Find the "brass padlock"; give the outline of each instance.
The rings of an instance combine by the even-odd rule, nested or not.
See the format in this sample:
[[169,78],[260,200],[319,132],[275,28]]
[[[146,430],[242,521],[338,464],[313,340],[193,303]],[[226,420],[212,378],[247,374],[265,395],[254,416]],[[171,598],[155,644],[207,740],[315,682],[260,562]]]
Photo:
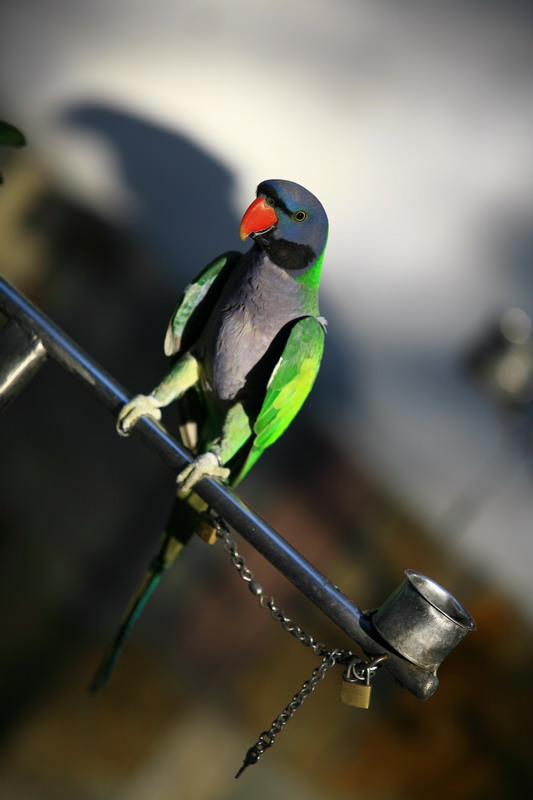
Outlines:
[[364,669],[357,670],[357,667],[360,662],[352,661],[343,673],[340,698],[342,702],[350,706],[364,709],[368,709],[370,705],[372,687],[370,683],[371,673],[369,669]]

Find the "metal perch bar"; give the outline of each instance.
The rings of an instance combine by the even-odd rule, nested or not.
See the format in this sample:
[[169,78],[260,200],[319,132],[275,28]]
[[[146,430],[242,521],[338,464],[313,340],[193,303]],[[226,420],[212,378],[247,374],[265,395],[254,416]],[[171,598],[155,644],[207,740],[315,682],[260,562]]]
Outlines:
[[[402,685],[421,700],[432,696],[438,685],[435,667],[430,669],[417,667],[388,645],[372,624],[372,614],[363,612],[231,490],[210,479],[203,479],[194,490],[225,520],[296,587],[360,646],[367,655],[373,657],[388,653],[384,666]],[[7,282],[0,278],[0,310],[11,319],[9,335],[13,336],[13,321],[21,328],[19,340],[33,353],[38,352],[39,357],[22,354],[28,366],[16,366],[12,358],[0,363],[0,367],[4,372],[4,382],[10,389],[10,398],[14,396],[17,382],[25,386],[44,358],[42,350],[72,374],[116,417],[119,410],[130,398],[122,387],[57,326]],[[179,471],[192,460],[191,454],[158,424],[147,418],[141,418],[131,433],[159,456],[172,470]],[[0,335],[0,339],[5,335],[6,324]],[[471,631],[471,626],[460,623]]]

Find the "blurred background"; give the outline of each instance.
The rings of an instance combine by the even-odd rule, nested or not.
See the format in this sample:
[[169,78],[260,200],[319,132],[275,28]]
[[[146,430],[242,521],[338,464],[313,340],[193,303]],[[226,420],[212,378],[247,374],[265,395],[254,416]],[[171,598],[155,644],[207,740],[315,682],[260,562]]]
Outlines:
[[[329,675],[258,764],[233,781],[244,754],[310,674],[317,661],[258,608],[221,549],[194,540],[164,581],[132,636],[110,687],[93,698],[85,688],[159,537],[173,495],[173,476],[137,441],[118,440],[112,417],[52,362],[47,364],[0,420],[1,796],[13,800],[127,800],[281,798],[381,800],[523,798],[531,787],[532,555],[532,397],[533,29],[529,4],[517,2],[383,0],[199,1],[139,0],[4,0],[0,33],[0,117],[23,129],[29,145],[19,152],[1,150],[0,273],[27,295],[133,393],[151,390],[168,367],[161,348],[168,319],[182,288],[215,254],[241,246],[237,225],[260,180],[277,176],[303,183],[321,199],[330,216],[330,238],[323,278],[321,311],[330,320],[323,366],[311,397],[289,432],[266,454],[239,490],[244,498],[362,608],[376,608],[402,580],[404,568],[420,570],[456,594],[479,624],[444,664],[436,696],[422,704],[380,673],[369,712],[340,705],[340,669]],[[257,577],[291,617],[330,646],[349,646],[348,639],[243,542],[241,548]]]

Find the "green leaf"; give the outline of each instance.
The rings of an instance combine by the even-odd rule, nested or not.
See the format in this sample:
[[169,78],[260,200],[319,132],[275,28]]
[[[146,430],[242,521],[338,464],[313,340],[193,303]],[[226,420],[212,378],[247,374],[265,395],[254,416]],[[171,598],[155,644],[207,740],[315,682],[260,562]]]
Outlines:
[[0,144],[3,145],[13,147],[21,147],[25,145],[26,141],[24,135],[15,127],[3,121],[0,121]]

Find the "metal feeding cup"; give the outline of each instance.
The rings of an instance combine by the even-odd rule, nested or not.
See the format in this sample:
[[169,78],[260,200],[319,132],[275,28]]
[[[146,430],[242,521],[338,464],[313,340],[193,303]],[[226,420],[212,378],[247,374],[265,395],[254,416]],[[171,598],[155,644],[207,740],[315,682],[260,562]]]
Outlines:
[[446,590],[434,581],[414,570],[405,570],[406,579],[372,616],[372,624],[382,638],[392,649],[417,666],[425,670],[435,671],[444,659],[456,646],[468,632],[476,630],[476,623],[466,609]]

